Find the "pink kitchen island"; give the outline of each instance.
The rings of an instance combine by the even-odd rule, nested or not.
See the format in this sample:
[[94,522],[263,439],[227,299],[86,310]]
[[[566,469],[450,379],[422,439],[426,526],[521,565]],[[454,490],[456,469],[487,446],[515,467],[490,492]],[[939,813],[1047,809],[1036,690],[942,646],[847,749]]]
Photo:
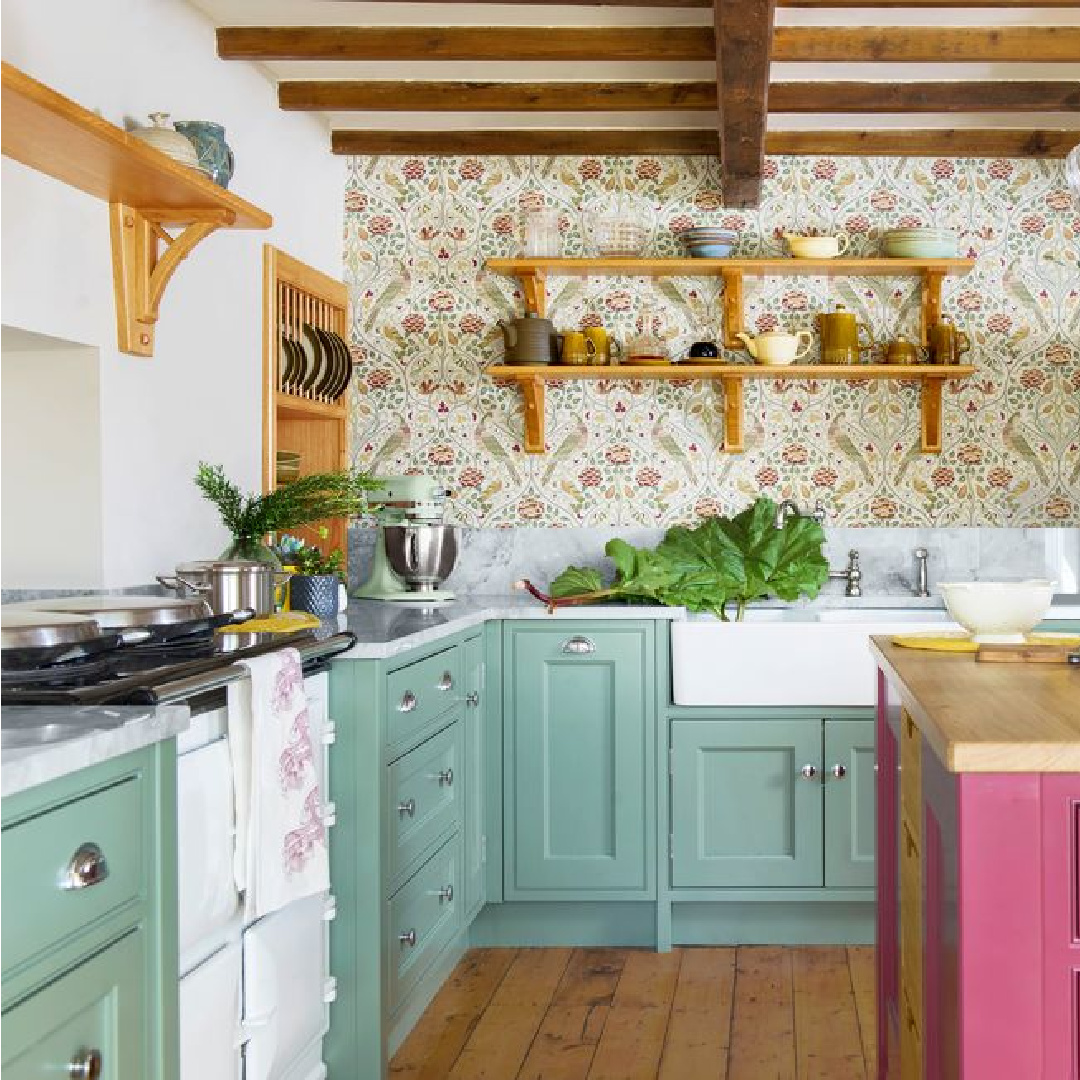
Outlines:
[[877,636],[872,647],[879,665],[877,724],[877,960],[879,1080],[1076,1080],[1080,1075],[1080,668],[1064,664],[976,662],[974,655],[908,650]]

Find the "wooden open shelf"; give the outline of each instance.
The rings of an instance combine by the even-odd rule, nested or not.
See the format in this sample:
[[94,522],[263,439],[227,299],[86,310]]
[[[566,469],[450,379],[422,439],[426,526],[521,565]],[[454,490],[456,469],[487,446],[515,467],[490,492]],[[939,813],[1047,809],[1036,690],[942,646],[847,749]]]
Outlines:
[[0,136],[3,154],[110,204],[110,216],[119,349],[134,355],[151,357],[161,295],[178,265],[202,239],[219,228],[267,229],[273,222],[269,214],[213,183],[200,172],[182,165],[5,62],[0,77],[2,113]]
[[945,277],[967,274],[974,265],[974,260],[957,258],[942,259],[876,258],[797,259],[789,257],[746,259],[664,258],[497,258],[488,260],[487,265],[491,271],[518,278],[521,282],[527,311],[542,316],[546,314],[546,281],[551,277],[625,276],[636,277],[721,277],[723,281],[723,338],[725,347],[735,349],[743,347],[736,335],[745,329],[743,281],[746,276],[916,276],[922,279],[920,334],[923,345],[927,344],[927,328],[940,320],[942,283]]
[[841,379],[851,381],[880,380],[908,380],[920,383],[921,399],[921,448],[924,453],[936,453],[941,451],[942,388],[944,381],[968,377],[975,372],[974,366],[892,365],[747,365],[717,364],[676,364],[652,366],[625,365],[580,367],[559,365],[497,365],[486,368],[487,376],[499,381],[517,383],[522,391],[525,435],[524,449],[528,453],[545,453],[545,387],[547,383],[576,379],[693,381],[706,379],[719,381],[723,390],[724,450],[730,454],[744,451],[743,383],[748,379],[795,380]]

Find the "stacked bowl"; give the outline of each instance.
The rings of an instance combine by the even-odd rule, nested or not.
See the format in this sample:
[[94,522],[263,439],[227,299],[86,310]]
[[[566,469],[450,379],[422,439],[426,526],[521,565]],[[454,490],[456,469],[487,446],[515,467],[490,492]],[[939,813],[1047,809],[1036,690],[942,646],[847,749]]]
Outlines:
[[957,239],[955,233],[947,229],[925,228],[902,228],[887,231],[883,237],[883,252],[888,257],[927,258],[951,258],[957,256]]
[[729,256],[737,240],[737,235],[734,231],[718,227],[700,226],[690,228],[683,232],[680,238],[689,255],[696,258],[723,258]]

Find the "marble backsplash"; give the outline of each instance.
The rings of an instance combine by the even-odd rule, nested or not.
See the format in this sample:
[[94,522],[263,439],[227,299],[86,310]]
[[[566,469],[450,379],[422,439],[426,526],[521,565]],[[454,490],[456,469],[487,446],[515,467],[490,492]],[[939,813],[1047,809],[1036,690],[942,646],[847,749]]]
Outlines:
[[[931,592],[937,581],[1051,576],[1067,595],[1077,591],[1077,565],[1080,561],[1080,530],[966,528],[944,529],[904,528],[874,529],[826,528],[826,554],[834,570],[845,567],[849,549],[860,553],[864,602],[872,603],[875,598],[913,597],[915,577],[914,549],[924,547],[929,551],[928,567]],[[463,595],[502,595],[510,592],[515,581],[526,576],[542,587],[569,564],[611,566],[602,554],[605,543],[616,535],[638,546],[655,545],[663,535],[664,529],[639,527],[565,528],[519,528],[461,528],[459,534],[459,557],[446,586]],[[375,532],[367,527],[350,529],[350,587],[355,588],[369,570]],[[821,595],[843,597],[844,581],[829,581]]]

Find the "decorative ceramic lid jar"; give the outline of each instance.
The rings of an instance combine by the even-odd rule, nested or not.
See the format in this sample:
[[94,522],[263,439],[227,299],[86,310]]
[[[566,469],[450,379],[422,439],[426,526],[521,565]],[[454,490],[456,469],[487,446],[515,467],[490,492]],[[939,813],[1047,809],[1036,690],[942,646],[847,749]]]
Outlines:
[[165,154],[179,163],[202,172],[195,147],[191,140],[175,130],[169,120],[169,113],[155,112],[148,115],[152,126],[135,128],[130,134]]

